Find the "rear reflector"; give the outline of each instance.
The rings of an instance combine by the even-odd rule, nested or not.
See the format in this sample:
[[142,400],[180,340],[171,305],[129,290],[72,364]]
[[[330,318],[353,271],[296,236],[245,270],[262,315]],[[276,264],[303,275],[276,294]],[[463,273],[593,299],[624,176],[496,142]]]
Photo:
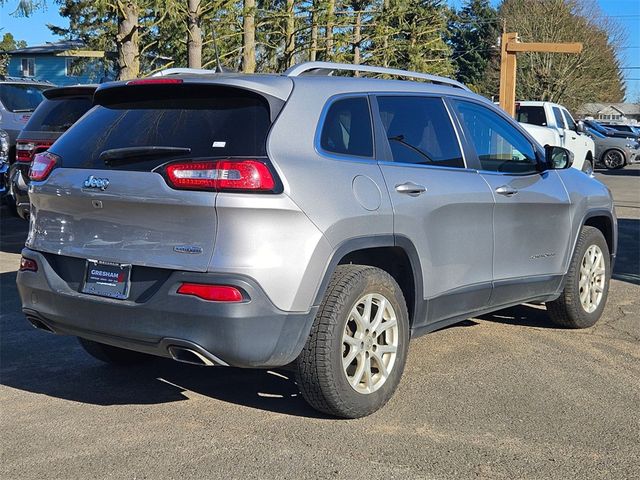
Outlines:
[[142,85],[157,84],[179,84],[183,83],[183,79],[169,78],[148,78],[146,79],[141,79],[131,80],[125,83],[128,86]]
[[273,191],[275,187],[275,180],[268,166],[257,160],[228,160],[213,161],[179,162],[168,165],[165,169],[168,181],[171,186],[178,189],[241,191]]
[[25,256],[21,257],[19,271],[30,271],[35,272],[38,270],[38,266],[36,261],[25,257],[23,257]]
[[227,302],[239,302],[243,301],[242,293],[236,288],[231,286],[187,283],[182,283],[176,292],[179,294],[195,296],[204,300],[210,301]]
[[44,152],[35,155],[29,173],[30,179],[34,181],[41,181],[47,178],[50,173],[53,169],[60,157],[49,152]]

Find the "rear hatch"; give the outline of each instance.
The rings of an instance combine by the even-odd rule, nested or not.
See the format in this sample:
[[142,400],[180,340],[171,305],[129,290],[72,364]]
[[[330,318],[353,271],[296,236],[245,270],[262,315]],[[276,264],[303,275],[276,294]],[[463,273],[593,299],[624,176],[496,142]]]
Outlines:
[[148,81],[136,81],[97,90],[95,98],[96,106],[56,141],[49,151],[36,157],[34,168],[40,157],[49,155],[54,161],[53,169],[45,180],[32,182],[30,196],[32,204],[30,231],[26,246],[39,251],[108,262],[206,272],[213,252],[217,226],[215,206],[217,185],[201,187],[201,177],[183,178],[184,170],[174,169],[174,184],[167,175],[169,165],[204,165],[199,173],[204,176],[214,171],[206,166],[224,159],[266,159],[266,138],[271,125],[274,102],[258,94],[237,88],[159,79]]

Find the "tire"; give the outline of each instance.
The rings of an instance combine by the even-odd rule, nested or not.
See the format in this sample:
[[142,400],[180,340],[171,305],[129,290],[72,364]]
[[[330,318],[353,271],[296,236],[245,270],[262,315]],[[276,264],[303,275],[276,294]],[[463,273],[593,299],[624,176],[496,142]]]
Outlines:
[[[305,400],[315,409],[334,416],[346,418],[358,418],[371,414],[385,405],[395,391],[402,375],[407,355],[409,339],[409,325],[407,307],[401,290],[394,278],[384,271],[374,267],[357,265],[339,265],[332,277],[306,343],[296,363],[298,385]],[[372,325],[376,328],[386,326],[385,330],[374,335],[367,332]],[[386,300],[379,323],[377,314],[384,299]],[[367,322],[366,307],[368,302],[371,322]],[[361,314],[360,321],[355,320],[354,310]],[[342,366],[349,356],[351,360],[347,367]],[[386,377],[383,372],[382,366],[389,370]]]
[[154,357],[141,353],[92,341],[78,337],[79,342],[86,352],[95,358],[103,362],[114,365],[122,366],[139,364],[150,360]]
[[[606,304],[611,274],[609,250],[605,239],[601,231],[594,227],[584,226],[580,233],[566,278],[563,291],[558,299],[546,303],[548,313],[552,321],[557,325],[568,328],[587,328],[593,326],[601,316]],[[590,266],[588,261],[599,252],[600,258]],[[591,281],[596,277],[598,281]],[[603,268],[604,272],[599,273]]]
[[591,160],[589,159],[585,159],[581,170],[586,173],[588,174],[592,174],[593,172],[593,164]]
[[601,158],[603,163],[607,169],[619,169],[624,167],[626,163],[626,159],[624,155],[620,150],[610,149],[603,153]]

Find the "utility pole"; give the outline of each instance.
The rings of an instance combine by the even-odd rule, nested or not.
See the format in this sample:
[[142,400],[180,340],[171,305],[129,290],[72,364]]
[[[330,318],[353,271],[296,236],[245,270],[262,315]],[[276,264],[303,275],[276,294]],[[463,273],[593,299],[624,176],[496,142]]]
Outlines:
[[576,54],[581,52],[583,48],[582,43],[520,43],[517,38],[518,34],[513,32],[503,32],[501,38],[500,88],[499,96],[500,100],[500,106],[513,117],[515,116],[516,68],[516,54],[523,52],[541,52],[564,53]]

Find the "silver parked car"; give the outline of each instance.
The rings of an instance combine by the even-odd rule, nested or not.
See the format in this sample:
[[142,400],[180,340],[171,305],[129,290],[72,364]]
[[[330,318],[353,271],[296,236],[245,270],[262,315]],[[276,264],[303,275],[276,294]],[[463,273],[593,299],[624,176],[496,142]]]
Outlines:
[[634,139],[630,138],[609,137],[592,128],[587,125],[585,129],[588,135],[595,141],[596,162],[600,163],[608,169],[616,169],[623,168],[625,165],[640,162],[640,142]]
[[[29,233],[17,279],[24,312],[33,326],[53,333],[76,335],[89,353],[106,362],[130,363],[157,355],[200,365],[274,368],[295,362],[300,390],[312,407],[339,417],[361,417],[385,405],[399,384],[410,339],[468,318],[524,302],[546,302],[551,319],[560,326],[583,329],[596,323],[605,306],[617,240],[617,225],[610,191],[593,177],[570,167],[572,153],[560,147],[541,148],[518,124],[490,102],[447,78],[382,68],[315,62],[295,66],[282,75],[215,74],[208,71],[172,70],[159,77],[101,85],[93,98],[96,106],[32,162],[30,192],[32,207]],[[420,82],[330,76],[331,71],[357,71],[424,79]]]

